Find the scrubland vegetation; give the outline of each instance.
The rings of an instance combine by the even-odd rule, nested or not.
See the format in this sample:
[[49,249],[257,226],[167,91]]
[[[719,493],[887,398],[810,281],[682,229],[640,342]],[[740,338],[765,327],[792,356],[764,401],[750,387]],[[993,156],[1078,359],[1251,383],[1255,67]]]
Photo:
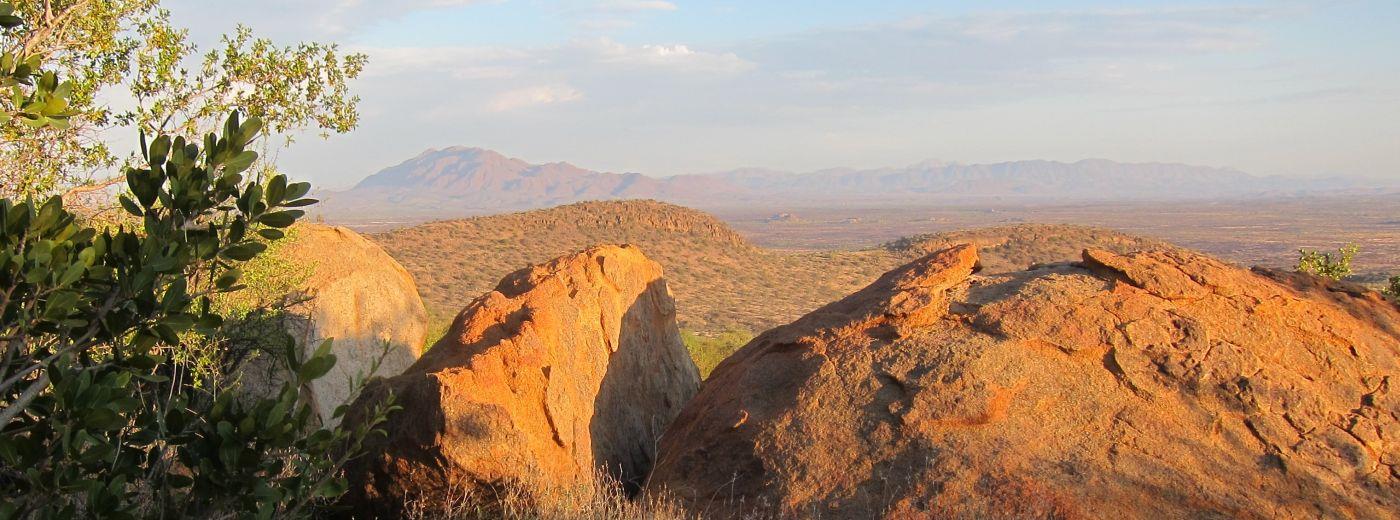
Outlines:
[[601,243],[632,243],[662,266],[676,300],[680,327],[712,337],[730,330],[761,331],[783,324],[868,284],[884,272],[945,244],[969,240],[984,248],[984,268],[989,271],[1019,270],[1035,263],[1077,260],[1083,247],[1095,247],[1121,252],[1136,249],[1167,247],[1162,243],[1103,229],[1060,225],[1023,225],[919,236],[872,249],[822,251],[765,249],[753,245],[716,218],[696,210],[659,202],[634,200],[579,203],[542,210],[431,223],[372,236],[413,274],[438,326],[445,329],[445,323],[468,302],[493,288],[506,273]]
[[829,301],[865,283],[899,260],[885,251],[807,253],[774,251],[753,247],[717,219],[696,210],[649,201],[583,202],[546,210],[432,223],[382,234],[372,237],[412,273],[437,322],[447,321],[468,302],[493,288],[507,273],[597,244],[635,244],[650,258],[662,264],[669,285],[677,300],[681,327],[716,333],[732,327],[758,331],[794,318],[812,308],[814,302]]

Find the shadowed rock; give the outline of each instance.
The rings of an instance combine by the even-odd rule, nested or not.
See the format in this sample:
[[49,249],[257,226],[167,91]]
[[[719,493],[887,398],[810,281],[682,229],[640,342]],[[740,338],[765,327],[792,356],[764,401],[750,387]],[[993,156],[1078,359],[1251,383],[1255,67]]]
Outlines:
[[673,301],[658,266],[634,247],[600,246],[511,274],[495,290],[476,299],[459,314],[447,335],[402,375],[373,383],[353,406],[347,421],[361,422],[368,409],[392,392],[400,409],[383,427],[389,434],[368,446],[369,453],[350,466],[351,493],[348,500],[359,508],[391,514],[407,500],[442,508],[464,493],[486,498],[506,486],[522,485],[538,493],[591,481],[600,470],[625,484],[638,487],[652,465],[656,438],[700,385],[698,372],[680,341]]
[[[311,383],[310,394],[315,410],[324,424],[335,425],[334,410],[355,398],[352,392],[371,377],[398,374],[414,362],[421,353],[427,330],[427,314],[412,276],[381,248],[358,234],[345,228],[303,223],[295,227],[277,255],[277,260],[286,264],[271,267],[305,278],[297,280],[292,298],[300,301],[276,317],[278,326],[287,329],[304,353],[319,347],[325,339],[333,339],[332,352],[338,361],[327,374]],[[287,378],[280,364],[272,364],[269,356],[259,356],[243,369],[243,383],[258,393],[275,391]]]
[[1301,275],[1246,271],[1194,253],[1165,251],[1125,254],[1086,250],[1083,261],[991,276],[974,275],[977,255],[969,245],[941,251],[891,272],[869,287],[787,325],[762,334],[718,367],[662,438],[648,492],[671,492],[691,510],[717,519],[745,514],[808,518],[1147,517],[1151,518],[1280,517],[1393,518],[1400,509],[1400,398],[1392,388],[1400,381],[1400,312],[1374,293]]

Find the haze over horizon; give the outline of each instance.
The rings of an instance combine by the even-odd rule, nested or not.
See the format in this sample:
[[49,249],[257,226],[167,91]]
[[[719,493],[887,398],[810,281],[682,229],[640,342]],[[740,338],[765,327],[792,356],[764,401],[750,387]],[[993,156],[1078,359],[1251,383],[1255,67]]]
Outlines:
[[326,142],[308,135],[279,157],[283,169],[325,188],[340,189],[429,149],[458,145],[483,147],[536,163],[563,161],[597,170],[663,176],[756,167],[790,171],[897,166],[933,159],[963,163],[1100,158],[1128,162],[1168,162],[1237,169],[1254,175],[1347,176],[1400,180],[1400,57],[1391,51],[1400,44],[1400,4],[1380,1],[1192,2],[884,2],[874,7],[838,2],[691,2],[679,0],[525,1],[420,0],[397,6],[354,0],[315,0],[289,5],[261,0],[239,21],[213,5],[185,0],[171,4],[175,20],[200,36],[219,34],[241,21],[283,44],[312,39],[339,41],[344,49],[368,53],[371,63],[354,87],[362,96],[360,128]]

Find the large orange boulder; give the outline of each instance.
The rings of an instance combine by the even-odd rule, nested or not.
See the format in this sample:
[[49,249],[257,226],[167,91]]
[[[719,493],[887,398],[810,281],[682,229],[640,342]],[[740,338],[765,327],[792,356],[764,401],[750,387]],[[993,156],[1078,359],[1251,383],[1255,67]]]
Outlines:
[[604,474],[636,489],[650,470],[658,436],[699,388],[699,373],[681,342],[675,319],[676,310],[659,265],[631,246],[601,246],[508,275],[495,290],[476,299],[457,316],[447,335],[401,375],[371,384],[352,408],[346,421],[363,421],[369,410],[391,393],[400,409],[383,425],[388,434],[367,445],[368,454],[356,460],[347,471],[351,482],[350,502],[364,509],[391,513],[407,501],[440,507],[461,496],[490,497],[508,487],[542,493],[590,482]]
[[690,509],[718,519],[747,514],[801,518],[939,518],[1030,517],[1043,518],[1396,518],[1400,504],[1400,311],[1374,293],[1305,275],[1240,269],[1200,255],[1172,250],[1123,254],[1086,250],[1081,261],[992,276],[976,275],[978,256],[972,246],[942,250],[887,274],[868,288],[758,337],[720,365],[664,435],[647,491],[672,495]]

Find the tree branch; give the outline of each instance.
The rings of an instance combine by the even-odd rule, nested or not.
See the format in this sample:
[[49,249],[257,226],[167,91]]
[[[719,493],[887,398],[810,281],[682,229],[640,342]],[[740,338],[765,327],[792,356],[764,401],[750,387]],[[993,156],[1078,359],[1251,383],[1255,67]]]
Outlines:
[[49,376],[45,373],[35,380],[16,400],[3,410],[0,410],[0,429],[4,428],[36,398],[42,390],[48,386]]

